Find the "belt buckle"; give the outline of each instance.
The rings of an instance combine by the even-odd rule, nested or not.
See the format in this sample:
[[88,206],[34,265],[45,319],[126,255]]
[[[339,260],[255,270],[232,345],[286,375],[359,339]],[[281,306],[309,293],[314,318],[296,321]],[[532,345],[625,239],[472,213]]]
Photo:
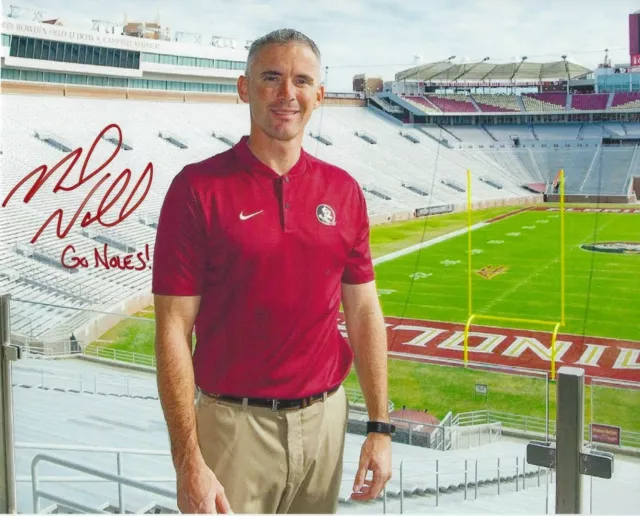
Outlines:
[[271,411],[277,411],[278,401],[277,399],[272,399],[272,402]]

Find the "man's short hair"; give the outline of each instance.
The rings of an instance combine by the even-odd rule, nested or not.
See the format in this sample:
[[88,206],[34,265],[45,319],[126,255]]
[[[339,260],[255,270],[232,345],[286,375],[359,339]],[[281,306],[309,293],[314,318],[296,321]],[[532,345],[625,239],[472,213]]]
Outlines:
[[321,53],[314,41],[304,34],[294,29],[277,29],[253,41],[250,47],[247,59],[245,71],[245,76],[248,76],[251,62],[255,55],[265,46],[272,44],[285,44],[293,42],[305,45],[311,49],[315,55],[319,63],[321,63]]

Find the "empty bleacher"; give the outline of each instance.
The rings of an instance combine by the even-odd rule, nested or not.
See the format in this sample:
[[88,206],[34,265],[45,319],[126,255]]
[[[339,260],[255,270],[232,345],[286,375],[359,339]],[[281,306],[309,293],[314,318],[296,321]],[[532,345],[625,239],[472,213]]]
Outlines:
[[517,101],[517,96],[510,94],[482,94],[474,93],[472,96],[476,103],[483,112],[521,112],[520,106]]
[[[72,272],[57,263],[46,263],[33,254],[17,249],[37,233],[48,216],[58,209],[63,210],[63,230],[96,183],[94,179],[68,192],[53,194],[52,189],[62,172],[50,178],[27,205],[22,200],[28,187],[23,187],[9,203],[0,222],[0,262],[11,273],[0,275],[0,284],[22,299],[39,303],[20,313],[13,330],[31,339],[64,340],[79,326],[92,323],[89,307],[120,311],[125,301],[150,290],[151,271],[114,270],[93,266],[94,251],[102,251],[105,241],[109,244],[109,255],[134,254],[155,242],[155,225],[166,190],[173,178],[184,166],[229,149],[229,145],[249,132],[249,112],[246,104],[209,104],[155,103],[152,111],[148,103],[133,101],[8,95],[2,98],[6,134],[1,161],[6,184],[15,185],[28,173],[40,165],[52,166],[66,156],[67,152],[38,138],[36,134],[52,134],[72,149],[83,148],[80,164],[99,133],[110,124],[117,123],[131,150],[120,150],[107,169],[115,179],[124,169],[131,169],[133,184],[151,162],[154,179],[149,193],[134,214],[114,227],[107,229],[94,223],[83,229],[79,222],[86,212],[95,213],[106,188],[89,199],[79,219],[64,238],[58,238],[55,223],[46,227],[34,245],[40,254],[59,260],[66,245],[74,244],[73,256],[87,257],[92,266]],[[373,187],[365,193],[370,216],[410,212],[419,207],[466,202],[466,169],[474,169],[473,195],[477,199],[495,200],[527,195],[520,187],[528,178],[512,175],[479,156],[465,156],[440,144],[433,138],[408,139],[399,132],[399,126],[377,115],[374,110],[354,107],[324,107],[314,112],[304,139],[304,148],[310,153],[347,170],[362,184]],[[95,168],[113,155],[119,132],[112,128],[94,150],[89,164]],[[440,99],[443,106],[448,102],[462,103],[476,110],[469,97],[446,96]],[[52,279],[48,289],[41,282],[23,280],[31,274],[41,278],[49,275]],[[125,202],[122,197],[104,218],[111,221]],[[479,176],[503,184],[504,188],[497,190]],[[455,189],[442,182],[443,178],[465,188]],[[453,141],[459,138],[444,130],[437,130]],[[320,134],[333,145],[327,145],[313,136]],[[493,141],[487,132],[481,130],[484,141]],[[426,98],[421,97],[425,106],[431,104]]]
[[404,96],[403,99],[421,110],[426,113],[441,112],[436,105],[435,105],[426,98],[422,96]]
[[612,109],[636,109],[640,108],[640,92],[615,92],[611,106]]
[[471,98],[469,95],[461,94],[427,94],[426,97],[429,101],[440,109],[443,113],[454,112],[477,112],[478,110],[473,103]]
[[571,95],[571,110],[605,110],[609,99],[609,93],[605,93],[603,94],[575,94]]
[[550,92],[544,93],[531,93],[523,94],[522,98],[526,111],[531,112],[551,112],[564,111],[566,108],[566,102],[567,98],[566,93]]

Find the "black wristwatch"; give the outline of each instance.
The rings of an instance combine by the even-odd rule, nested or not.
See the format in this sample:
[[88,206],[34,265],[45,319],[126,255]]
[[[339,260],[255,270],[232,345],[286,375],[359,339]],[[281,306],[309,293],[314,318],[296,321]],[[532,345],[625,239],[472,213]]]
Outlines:
[[395,432],[396,428],[393,424],[389,423],[374,421],[367,421],[367,433],[380,433],[384,434],[391,435]]

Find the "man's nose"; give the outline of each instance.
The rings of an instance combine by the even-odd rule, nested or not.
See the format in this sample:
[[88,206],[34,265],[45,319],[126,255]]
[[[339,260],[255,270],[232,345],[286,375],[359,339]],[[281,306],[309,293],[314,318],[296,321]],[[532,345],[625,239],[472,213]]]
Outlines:
[[295,88],[291,80],[285,78],[281,81],[280,86],[279,95],[283,98],[290,99],[294,98],[294,90]]

